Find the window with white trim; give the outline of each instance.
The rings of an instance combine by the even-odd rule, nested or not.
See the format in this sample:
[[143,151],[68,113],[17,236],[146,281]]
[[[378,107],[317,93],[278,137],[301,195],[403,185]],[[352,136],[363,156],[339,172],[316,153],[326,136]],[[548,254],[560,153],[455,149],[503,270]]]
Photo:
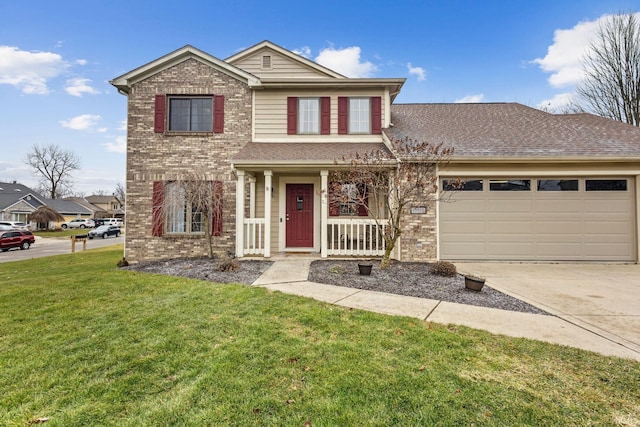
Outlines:
[[166,232],[169,234],[198,234],[204,232],[204,218],[203,214],[190,204],[187,200],[184,187],[174,183],[168,183],[165,188],[166,217],[165,221],[166,225]]
[[316,134],[320,133],[320,102],[319,98],[298,98],[298,133],[303,134]]
[[349,134],[367,134],[371,133],[371,118],[370,105],[371,103],[370,98],[349,98]]

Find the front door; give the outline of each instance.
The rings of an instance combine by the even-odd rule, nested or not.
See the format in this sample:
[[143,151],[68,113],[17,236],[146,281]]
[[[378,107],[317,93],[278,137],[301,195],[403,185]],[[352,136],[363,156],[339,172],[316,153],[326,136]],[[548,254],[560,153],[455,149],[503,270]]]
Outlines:
[[314,246],[313,237],[313,229],[314,221],[313,216],[314,184],[286,184],[286,247],[306,247],[310,248]]

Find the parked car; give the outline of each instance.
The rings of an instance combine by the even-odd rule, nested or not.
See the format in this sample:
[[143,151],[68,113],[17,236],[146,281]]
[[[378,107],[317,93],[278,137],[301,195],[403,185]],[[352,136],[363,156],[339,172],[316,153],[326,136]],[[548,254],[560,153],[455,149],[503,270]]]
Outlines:
[[5,225],[10,227],[14,229],[29,230],[30,226],[30,225],[24,222],[14,221],[0,221],[0,225]]
[[75,219],[64,223],[60,226],[64,229],[71,228],[69,229],[78,228],[84,229],[87,228],[92,228],[96,225],[92,219]]
[[113,225],[121,227],[123,226],[123,220],[120,218],[104,218],[102,219],[103,223],[102,225]]
[[35,243],[35,237],[30,231],[26,230],[12,230],[0,232],[0,249],[4,252],[8,251],[11,248],[19,248],[22,250],[29,249],[32,244]]
[[11,226],[3,224],[0,224],[0,231],[16,230],[15,229],[15,228]]
[[104,218],[94,218],[93,220],[96,228],[100,226],[105,225],[105,221]]
[[89,239],[93,239],[95,237],[100,237],[105,238],[109,236],[113,236],[117,237],[121,234],[121,230],[119,226],[102,225],[91,231],[88,234]]

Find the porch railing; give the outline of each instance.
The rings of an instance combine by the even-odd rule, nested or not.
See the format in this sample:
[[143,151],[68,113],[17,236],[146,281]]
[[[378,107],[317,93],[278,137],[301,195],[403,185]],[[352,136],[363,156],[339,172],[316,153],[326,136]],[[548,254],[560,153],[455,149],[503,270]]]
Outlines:
[[387,224],[387,220],[381,220],[379,225],[372,219],[351,218],[347,219],[334,219],[330,218],[327,222],[328,229],[327,238],[327,255],[334,255],[359,256],[380,256],[384,255],[385,247],[385,243],[383,238]]
[[265,220],[264,218],[244,218],[244,253],[249,254],[264,255],[265,239],[264,232]]

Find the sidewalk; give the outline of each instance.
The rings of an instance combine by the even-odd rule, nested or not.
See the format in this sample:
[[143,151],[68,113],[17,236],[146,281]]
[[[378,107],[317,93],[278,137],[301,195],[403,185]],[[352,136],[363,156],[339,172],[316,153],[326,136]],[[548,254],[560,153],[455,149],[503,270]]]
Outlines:
[[254,282],[252,286],[260,286],[285,293],[307,297],[336,305],[386,314],[412,317],[431,322],[462,325],[512,337],[521,337],[574,347],[591,351],[606,355],[611,355],[640,361],[640,354],[599,334],[555,316],[539,315],[466,305],[427,299],[314,283],[307,280],[310,264],[314,259],[299,257],[286,257],[281,259],[274,259],[274,264]]

